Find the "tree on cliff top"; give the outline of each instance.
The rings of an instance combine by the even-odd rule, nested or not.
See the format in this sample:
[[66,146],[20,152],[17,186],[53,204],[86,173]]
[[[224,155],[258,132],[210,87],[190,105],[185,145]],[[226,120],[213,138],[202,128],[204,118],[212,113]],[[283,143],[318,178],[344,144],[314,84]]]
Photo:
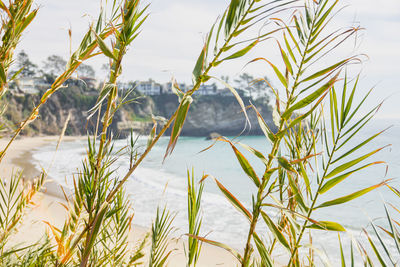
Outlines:
[[17,71],[21,70],[20,75],[23,77],[32,77],[36,74],[37,70],[37,65],[30,61],[28,54],[23,50],[21,52],[17,54],[16,61]]
[[43,63],[43,72],[50,75],[55,76],[60,75],[65,69],[65,67],[67,63],[65,59],[60,56],[56,55],[50,55],[52,56],[48,56],[46,60]]

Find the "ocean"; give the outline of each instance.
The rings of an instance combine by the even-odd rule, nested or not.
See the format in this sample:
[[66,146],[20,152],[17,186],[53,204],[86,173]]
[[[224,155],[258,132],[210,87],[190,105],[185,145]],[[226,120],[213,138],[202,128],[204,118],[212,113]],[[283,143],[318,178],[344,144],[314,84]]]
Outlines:
[[[251,195],[256,192],[256,188],[249,178],[243,172],[229,144],[219,141],[211,148],[199,154],[199,152],[214,143],[199,137],[181,137],[172,155],[163,162],[163,156],[169,140],[164,136],[129,180],[126,187],[132,201],[135,215],[133,223],[148,228],[155,216],[156,207],[165,205],[177,215],[173,225],[179,230],[175,234],[179,236],[186,233],[187,200],[186,199],[187,171],[193,168],[197,179],[201,178],[203,174],[209,174],[216,178],[246,206],[251,210]],[[360,151],[356,155],[390,144],[389,146],[367,161],[386,161],[387,165],[376,165],[349,177],[336,188],[321,196],[320,201],[328,200],[343,196],[390,178],[390,185],[399,186],[400,168],[400,121],[390,120],[376,120],[356,136],[353,144],[357,144],[381,130],[390,126],[392,127]],[[312,215],[312,219],[335,221],[341,223],[349,232],[341,234],[344,244],[344,249],[348,255],[351,236],[365,241],[364,235],[360,231],[364,228],[371,232],[370,220],[385,226],[383,201],[398,205],[399,199],[386,188],[382,187],[350,203],[319,210]],[[212,178],[207,178],[203,198],[202,207],[203,223],[201,232],[210,239],[226,243],[239,250],[243,249],[249,226],[248,221],[223,197]],[[65,186],[71,186],[72,174],[77,172],[85,155],[86,141],[64,142],[55,155],[55,143],[39,148],[34,152],[33,157],[37,167],[48,169],[48,163],[55,157],[54,163],[48,171],[50,178]],[[339,263],[339,246],[336,232],[327,233],[316,230],[312,245],[327,253],[332,264]],[[271,147],[264,136],[241,136],[234,139],[267,154]],[[261,175],[264,170],[261,161],[243,150],[244,155],[249,159],[257,173]],[[129,161],[126,156],[116,162],[117,172],[121,176],[127,171]],[[116,140],[116,149],[127,145],[128,140]],[[144,137],[139,137],[139,143],[144,145],[148,140]],[[276,210],[272,210],[268,213],[273,217]],[[263,233],[265,229],[259,228],[257,233]]]

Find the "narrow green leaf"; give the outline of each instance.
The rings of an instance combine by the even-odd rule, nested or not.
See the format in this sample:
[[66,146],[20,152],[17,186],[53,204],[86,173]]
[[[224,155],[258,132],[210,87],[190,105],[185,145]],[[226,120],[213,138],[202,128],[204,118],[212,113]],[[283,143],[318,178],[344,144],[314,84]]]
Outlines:
[[291,164],[286,158],[282,157],[277,157],[279,165],[283,167],[285,169],[291,172],[297,173],[296,172],[296,171],[291,165]]
[[251,49],[255,47],[259,41],[257,40],[256,40],[244,48],[225,58],[221,61],[229,60],[241,57],[248,53]]
[[304,166],[303,162],[301,162],[299,163],[301,175],[303,177],[306,187],[307,192],[310,196],[312,194],[311,190],[310,181],[307,173]]
[[393,223],[393,221],[385,203],[384,204],[385,212],[387,217],[390,228],[391,233],[393,234],[393,238],[395,242],[397,250],[398,251],[400,251],[400,245],[398,232],[394,226]]
[[47,90],[43,95],[41,99],[41,103],[45,103],[52,93],[54,93],[55,90],[52,88],[51,88]]
[[292,49],[291,48],[286,36],[286,34],[284,34],[284,38],[287,51],[288,51],[291,58],[296,65],[297,63],[297,62],[294,54]]
[[238,143],[238,144],[251,153],[260,159],[264,164],[266,166],[268,165],[268,161],[263,154],[259,151],[243,143]]
[[231,0],[227,14],[225,24],[225,35],[226,37],[229,36],[229,35],[235,26],[239,19],[239,18],[244,11],[240,4],[244,1],[238,0]]
[[[358,84],[359,78],[360,76],[358,75],[353,87],[352,91],[346,105],[344,112],[344,117],[343,115],[344,121],[344,123],[345,123],[347,116],[351,108],[355,92]],[[346,124],[342,124],[344,125]]]
[[317,207],[313,208],[315,209],[318,209],[324,207],[332,206],[342,204],[362,196],[363,195],[369,192],[386,184],[386,181],[380,183],[369,187],[358,191],[343,197],[342,197],[329,201],[323,203]]
[[[15,72],[9,80],[12,81],[16,79],[19,75],[25,68],[26,67],[22,67],[16,72]],[[0,66],[1,68],[1,64]]]
[[175,120],[171,134],[169,143],[165,154],[164,159],[170,154],[172,153],[174,149],[180,133],[182,129],[187,115],[191,104],[193,100],[191,96],[187,95],[185,95],[182,100],[178,108],[177,114]]
[[309,111],[299,116],[290,122],[288,126],[284,129],[276,134],[276,136],[280,138],[284,136],[289,130],[297,125],[311,115],[314,111],[320,104],[325,97],[327,95],[328,91],[327,92],[320,97],[320,98]]
[[253,236],[254,242],[260,255],[262,262],[263,265],[261,266],[269,267],[273,267],[274,265],[273,261],[269,252],[266,248],[263,241],[260,239],[256,233],[253,233]]
[[361,167],[351,171],[344,174],[331,179],[322,186],[319,193],[322,194],[326,193],[329,190],[344,180],[352,174],[370,166],[377,164],[381,164],[385,162],[382,161],[377,161],[379,162],[375,162],[368,164],[367,164]]
[[250,212],[245,208],[235,196],[231,193],[216,179],[215,180],[215,181],[217,185],[226,198],[232,203],[234,207],[244,214],[249,220],[250,221],[252,220],[252,216]]
[[326,221],[319,221],[318,224],[314,224],[307,226],[308,228],[315,229],[326,230],[330,231],[334,231],[345,232],[346,231],[344,227],[338,223],[334,222]]
[[371,223],[371,224],[378,239],[380,243],[384,249],[387,256],[393,265],[394,266],[396,265],[395,261],[394,261],[392,256],[387,247],[384,240],[383,240],[381,236],[377,230],[374,224],[375,223]]
[[286,80],[285,76],[281,73],[277,67],[268,60],[264,58],[260,57],[258,58],[256,58],[250,61],[248,64],[251,63],[261,60],[262,60],[268,63],[273,69],[278,78],[281,82],[284,87],[287,88],[288,86],[287,80]]
[[248,25],[250,26],[247,26],[239,30],[235,31],[232,35],[233,37],[237,37],[239,35],[252,26],[253,25]]
[[187,235],[193,238],[197,239],[201,241],[212,245],[215,246],[222,248],[228,251],[229,252],[237,258],[239,262],[242,262],[243,260],[242,256],[235,250],[227,245],[216,241],[211,241],[213,240],[206,239],[202,237],[191,235]]
[[311,75],[300,82],[299,83],[299,84],[305,82],[315,79],[332,71],[333,71],[344,64],[350,61],[352,59],[350,58],[348,59],[346,59],[339,62],[330,66],[331,67],[326,68]]
[[209,51],[210,45],[210,44],[213,34],[216,24],[219,21],[217,20],[213,25],[211,28],[210,32],[207,34],[207,38],[205,39],[207,39],[206,44],[207,50],[206,57],[207,59]]
[[274,134],[270,129],[267,124],[264,120],[262,116],[254,105],[252,105],[252,106],[256,113],[257,114],[258,122],[259,125],[264,134],[268,139],[272,144],[274,142],[276,138]]
[[342,267],[346,267],[345,259],[343,249],[341,240],[340,235],[338,232],[338,238],[340,247],[341,259],[341,265]]
[[[318,14],[319,19],[315,24],[315,26],[312,32],[312,34],[315,38],[318,34],[317,33],[323,24],[323,23],[331,12],[338,2],[338,0],[337,0],[333,2],[333,3],[327,11],[321,15],[322,11],[323,13],[324,8],[321,8],[320,10],[320,14]],[[328,2],[329,1],[325,1],[324,6],[325,7]]]
[[293,112],[299,109],[303,108],[307,106],[318,98],[322,95],[327,91],[330,90],[337,80],[339,73],[336,74],[336,75],[325,84],[321,87],[306,97],[300,100],[288,109],[282,115],[282,117],[287,119]]
[[353,246],[353,242],[350,242],[351,256],[351,267],[354,267],[354,255]]
[[207,49],[207,44],[205,44],[198,58],[192,73],[193,75],[193,83],[195,84],[203,73],[204,65],[206,59]]
[[8,9],[4,3],[2,2],[4,1],[0,1],[0,8],[7,12],[9,15],[10,13]]
[[345,136],[349,135],[340,145],[337,149],[338,150],[342,148],[348,141],[352,140],[353,136],[355,135],[373,118],[380,107],[381,104],[378,104],[380,105],[374,108],[368,113],[364,116],[363,117],[358,119],[355,124],[350,127],[346,132],[341,135],[340,139],[344,138]]
[[332,140],[336,140],[336,131],[339,129],[335,128],[335,118],[334,105],[334,101],[332,99],[332,94],[330,91],[329,96],[330,96],[329,103],[330,107],[329,112],[330,116],[331,132]]
[[27,17],[25,17],[19,29],[19,31],[21,34],[32,21],[36,16],[37,14],[37,10],[32,11]]
[[[367,99],[374,88],[371,88],[367,93],[359,103],[355,109],[353,111],[350,116],[349,116],[344,124],[345,127],[357,113],[360,108],[364,103],[366,99]],[[371,111],[379,109],[379,108],[381,104],[380,104],[375,108],[371,110]]]
[[346,71],[344,80],[342,93],[341,104],[341,120],[340,124],[342,128],[343,127],[345,119],[345,106],[346,102],[347,86],[347,71]]
[[154,125],[150,133],[148,138],[147,147],[149,147],[153,141],[156,134],[157,124],[157,122],[156,121],[152,121],[154,122]]
[[292,17],[294,18],[294,21],[295,23],[298,36],[301,42],[304,44],[305,40],[304,36],[301,30],[303,28],[301,28],[299,23],[298,20],[297,16]]
[[300,48],[299,43],[298,44],[296,37],[295,39],[294,35],[290,29],[290,27],[286,25],[284,26],[286,26],[285,29],[289,34],[290,38],[293,42],[295,45],[296,49],[301,56],[302,54],[302,52]]
[[364,155],[351,161],[345,163],[337,167],[324,177],[324,179],[328,179],[340,173],[357,164],[361,162],[371,156],[375,154],[384,148],[384,147],[378,149]]
[[310,12],[308,7],[307,6],[306,4],[305,6],[304,9],[305,7],[306,18],[308,29],[310,29],[312,25],[312,20]]
[[221,51],[225,52],[228,51],[237,45],[238,44],[231,44],[233,45],[229,45],[221,48]]
[[338,106],[337,98],[335,88],[333,85],[332,90],[330,90],[330,93],[332,97],[331,99],[333,103],[333,107],[334,109],[330,112],[334,112],[336,125],[336,128],[339,129],[339,123]]
[[7,83],[7,79],[4,67],[3,68],[3,64],[0,64],[0,79],[2,84],[6,84]]
[[85,249],[83,252],[84,258],[87,257],[89,257],[89,255],[95,243],[97,237],[98,231],[99,233],[100,228],[103,224],[103,220],[107,212],[109,203],[108,202],[104,202],[100,208],[95,221],[93,227],[91,234],[91,237],[88,243],[85,247]]
[[222,24],[223,25],[227,14],[227,10],[226,10],[223,15],[220,21],[217,32],[215,40],[214,53],[214,55],[217,55],[218,51],[218,44],[220,33],[222,28]]
[[260,186],[260,182],[259,178],[252,167],[249,162],[239,150],[230,142],[229,142],[237,158],[237,159],[241,166],[243,170],[248,176],[255,184],[258,188]]
[[386,267],[387,265],[383,259],[380,252],[378,250],[375,244],[372,240],[370,236],[365,229],[363,230],[373,250],[381,265],[382,266]]
[[287,240],[283,234],[267,214],[263,211],[261,211],[262,219],[263,217],[264,221],[270,230],[280,243],[281,244],[287,249],[290,251],[290,246]]
[[288,57],[284,50],[282,48],[279,42],[278,41],[278,46],[279,46],[282,58],[284,62],[289,73],[293,75],[293,69],[290,62]]
[[102,38],[94,32],[96,37],[97,44],[98,44],[100,49],[103,53],[106,56],[114,60],[117,60],[111,49],[109,48],[108,47]]
[[380,132],[363,141],[363,142],[354,147],[333,161],[332,164],[353,153],[362,147],[367,144],[381,134],[386,130],[384,130]]
[[289,183],[294,195],[294,197],[299,205],[303,212],[307,213],[309,212],[309,208],[305,203],[304,199],[298,185],[294,180],[291,174],[288,174]]
[[100,33],[103,23],[103,17],[104,11],[103,13],[103,8],[101,8],[98,19],[97,18],[96,31],[95,29],[96,33]]

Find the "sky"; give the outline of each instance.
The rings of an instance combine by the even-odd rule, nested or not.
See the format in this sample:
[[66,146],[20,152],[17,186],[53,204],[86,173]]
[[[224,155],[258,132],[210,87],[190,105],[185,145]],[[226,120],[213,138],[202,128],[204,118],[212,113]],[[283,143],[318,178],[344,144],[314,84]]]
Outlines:
[[[202,47],[205,36],[216,19],[224,10],[228,0],[153,0],[149,9],[150,16],[143,26],[143,31],[128,52],[124,61],[122,80],[126,81],[135,80],[145,80],[152,78],[160,82],[167,82],[173,77],[182,82],[190,82],[192,69]],[[370,105],[384,99],[386,101],[378,116],[382,118],[400,118],[400,48],[400,0],[392,0],[378,1],[372,0],[341,0],[340,5],[346,7],[337,18],[337,24],[348,25],[359,24],[365,29],[360,36],[357,48],[357,53],[368,54],[368,59],[358,68],[362,69],[362,79],[361,86],[364,92],[374,86],[376,87]],[[76,48],[82,36],[98,13],[101,0],[71,0],[65,1],[43,0],[37,0],[39,8],[38,16],[23,37],[19,49],[24,49],[29,55],[32,61],[40,65],[46,57],[52,54],[60,55],[67,59],[70,49],[70,44],[67,32],[72,28],[72,51]],[[260,56],[273,58],[277,55],[272,53],[267,44],[258,47],[250,54],[246,61],[238,60],[232,64],[223,64],[212,74],[216,76],[229,75],[232,80],[243,72],[247,72],[257,77],[269,76],[270,71],[264,64],[243,68],[251,56],[256,57]],[[102,74],[100,67],[107,60],[97,59],[90,62],[95,68],[99,78]]]

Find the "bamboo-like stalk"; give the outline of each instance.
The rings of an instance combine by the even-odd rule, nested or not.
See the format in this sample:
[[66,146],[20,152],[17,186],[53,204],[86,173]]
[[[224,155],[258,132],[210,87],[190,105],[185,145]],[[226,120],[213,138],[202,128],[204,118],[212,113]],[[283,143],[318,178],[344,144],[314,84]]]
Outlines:
[[[321,25],[321,21],[326,18],[326,15],[323,19],[319,16],[328,1],[322,1],[319,3],[314,3],[316,7],[312,16],[307,13],[307,21],[308,25],[306,29],[308,33],[306,37],[303,36],[302,44],[304,47],[302,52],[296,43],[296,47],[300,53],[300,60],[296,62],[298,68],[296,74],[293,78],[293,85],[289,89],[288,80],[286,76],[286,87],[287,97],[285,110],[280,113],[281,116],[277,134],[273,136],[272,147],[268,155],[269,159],[266,165],[266,170],[263,177],[265,177],[267,173],[272,167],[273,161],[277,154],[281,141],[285,134],[280,134],[286,132],[286,126],[289,130],[292,125],[291,118],[296,107],[295,99],[298,99],[295,95],[296,90],[300,83],[300,78],[305,71],[304,66],[309,60],[307,56],[312,42],[316,41],[315,40],[314,34]],[[269,179],[263,179],[257,193],[256,201],[253,205],[253,209],[249,231],[243,257],[242,266],[248,266],[250,261],[250,255],[252,250],[251,243],[262,207],[263,201],[265,197],[264,189]],[[291,261],[297,251],[299,243],[303,235],[308,219],[306,219],[301,230],[300,235],[296,237],[290,235],[290,239],[295,241],[291,250]],[[337,81],[338,74],[327,84],[326,91],[317,102],[317,104],[321,102]],[[288,198],[292,200],[288,204],[288,209],[294,211],[297,204],[295,199],[288,193]],[[286,68],[286,75],[288,75],[290,64],[288,59],[282,51],[282,56],[285,62]],[[305,218],[309,218],[316,203],[316,197],[312,197],[312,205]],[[337,72],[345,65],[340,62],[336,65],[340,67],[336,68],[331,67],[326,73],[339,69]],[[354,33],[357,29],[345,32],[346,36],[342,39],[345,40]],[[281,75],[274,65],[265,59],[275,70],[277,76]],[[323,187],[324,179],[320,180],[318,186],[318,191]],[[277,240],[275,236],[269,253],[272,253],[273,248]],[[281,202],[283,199],[282,185],[279,185]],[[302,31],[301,26],[296,24],[297,31]],[[332,38],[332,40],[338,39],[339,35]],[[341,62],[347,62],[353,58],[350,58]],[[279,79],[283,80],[285,77],[280,76]],[[307,116],[299,116],[299,118],[304,117],[303,121]],[[277,103],[280,101],[277,95]],[[293,54],[290,56],[295,60]],[[293,168],[288,165],[286,168]],[[316,105],[310,111],[315,109]],[[292,33],[289,32],[293,39]],[[332,6],[335,6],[336,1]]]
[[[262,184],[259,189],[257,195],[257,201],[255,205],[255,209],[253,212],[253,219],[250,226],[247,239],[242,266],[247,266],[250,258],[251,244],[251,239],[255,230],[256,225],[258,220],[261,208],[261,204],[263,200],[263,196],[264,192],[263,191],[266,185],[265,183],[268,182],[265,178]],[[308,49],[310,37],[311,37],[311,30],[307,42],[307,44],[303,52],[302,57],[298,71],[291,91],[287,101],[286,109],[282,114],[286,112],[290,108],[290,104],[292,103],[297,83],[303,71],[304,61],[307,49]],[[277,138],[274,142],[271,151],[269,160],[264,175],[267,173],[272,166],[273,160],[276,155],[280,145],[282,138]],[[284,120],[281,120],[278,129],[278,133],[282,131],[285,124]],[[313,21],[314,26],[315,21]]]
[[[340,132],[338,132],[336,138],[333,148],[329,154],[330,155],[326,166],[323,173],[322,178],[319,183],[318,188],[315,194],[312,198],[313,200],[308,213],[306,217],[310,217],[315,206],[317,202],[318,197],[320,193],[319,193],[323,185],[325,180],[324,178],[326,175],[333,159],[334,152],[336,151],[337,143],[338,140],[340,136]],[[292,252],[287,266],[289,267],[291,266],[293,262],[293,258],[294,258],[297,252],[299,245],[301,241],[306,228],[307,222],[308,221],[305,221],[301,228],[299,236],[296,239],[294,249]]]
[[[110,117],[111,108],[116,96],[117,91],[116,85],[118,74],[120,71],[122,59],[126,48],[122,47],[116,61],[112,64],[115,64],[115,70],[111,76],[109,82],[110,84],[114,85],[114,89],[110,94],[108,98],[107,106],[103,120],[103,126],[100,139],[99,150],[97,154],[97,160],[94,178],[94,187],[96,190],[99,177],[99,171],[101,167],[101,163],[104,157],[103,152],[104,146],[107,140],[107,131],[110,124]],[[96,215],[92,214],[92,211],[89,211],[89,225],[91,225],[89,232],[86,236],[86,253],[83,258],[80,265],[82,267],[87,265],[89,259],[90,253],[90,249],[89,245],[90,241],[94,238],[94,232],[95,228],[92,227],[97,223],[99,224],[102,222],[99,222],[100,212]],[[109,203],[108,201],[105,203]]]

